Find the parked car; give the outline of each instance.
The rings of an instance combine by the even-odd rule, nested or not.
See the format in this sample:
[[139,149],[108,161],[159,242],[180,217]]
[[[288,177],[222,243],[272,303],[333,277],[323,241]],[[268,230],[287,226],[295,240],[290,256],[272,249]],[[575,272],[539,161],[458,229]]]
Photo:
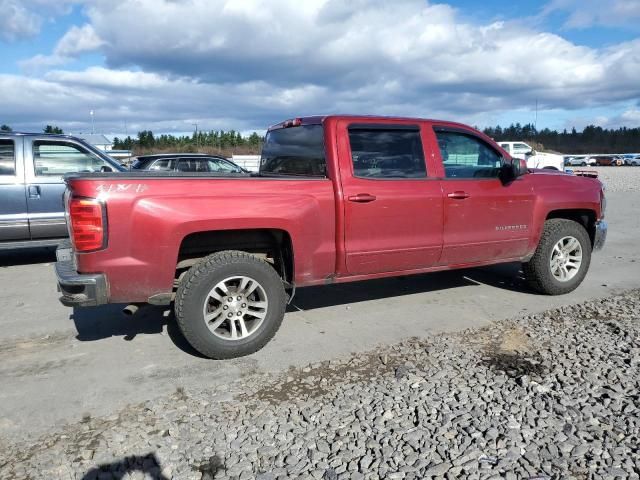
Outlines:
[[587,156],[577,156],[573,157],[569,157],[568,159],[565,159],[565,165],[568,166],[587,166],[595,162],[591,157]]
[[556,154],[544,152],[537,152],[529,145],[523,142],[500,142],[499,145],[513,158],[523,159],[526,160],[528,168],[534,169],[549,169],[562,171],[565,164],[563,156]]
[[257,177],[217,173],[207,177],[184,173],[134,172],[118,176],[100,173],[67,176],[67,205],[72,234],[71,245],[59,249],[56,272],[64,306],[88,306],[115,303],[174,305],[178,325],[191,345],[208,358],[229,358],[249,354],[263,347],[279,329],[287,304],[297,288],[519,261],[531,286],[543,294],[563,294],[574,290],[586,276],[592,251],[602,248],[606,235],[604,187],[599,180],[550,170],[528,170],[523,160],[511,158],[486,135],[463,124],[433,120],[358,116],[330,116],[293,119],[273,126],[267,132]]
[[8,249],[28,247],[56,245],[68,235],[62,198],[65,188],[63,177],[66,173],[118,172],[124,170],[118,163],[100,151],[79,139],[66,135],[35,134],[23,133],[0,133],[0,249]]
[[624,165],[633,166],[640,166],[640,155],[635,155],[637,156],[625,156],[623,157]]
[[595,160],[595,165],[598,166],[618,166],[618,160],[611,156],[599,155],[597,155],[592,157],[593,160]]
[[131,169],[136,170],[166,171],[177,172],[202,172],[213,173],[217,172],[240,173],[250,173],[226,158],[204,154],[184,153],[170,153],[168,154],[159,154],[140,156],[132,163]]

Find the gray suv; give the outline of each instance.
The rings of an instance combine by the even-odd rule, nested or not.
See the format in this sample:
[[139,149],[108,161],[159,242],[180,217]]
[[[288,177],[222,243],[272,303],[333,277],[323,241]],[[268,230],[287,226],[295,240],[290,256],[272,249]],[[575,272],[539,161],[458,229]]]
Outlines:
[[68,235],[66,225],[63,201],[65,186],[63,178],[66,173],[81,172],[111,172],[124,170],[118,163],[99,150],[74,137],[66,135],[32,134],[26,133],[0,133],[0,249],[55,245]]

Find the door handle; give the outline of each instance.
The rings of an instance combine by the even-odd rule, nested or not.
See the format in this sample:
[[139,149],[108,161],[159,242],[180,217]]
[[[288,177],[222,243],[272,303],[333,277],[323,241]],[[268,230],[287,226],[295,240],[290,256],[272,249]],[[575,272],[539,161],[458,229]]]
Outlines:
[[466,192],[462,191],[455,191],[446,195],[450,198],[455,199],[465,199],[470,197],[470,194]]
[[41,195],[41,191],[40,186],[34,185],[30,185],[28,188],[28,194],[29,198],[34,199],[39,199]]
[[348,197],[348,200],[352,202],[363,203],[367,203],[376,200],[376,196],[365,193],[355,195],[351,196]]

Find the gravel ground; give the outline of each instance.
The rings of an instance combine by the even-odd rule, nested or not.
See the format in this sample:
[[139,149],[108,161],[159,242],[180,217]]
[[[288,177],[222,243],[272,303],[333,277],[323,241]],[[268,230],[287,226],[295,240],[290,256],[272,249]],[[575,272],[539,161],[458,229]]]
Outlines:
[[0,478],[172,479],[255,478],[262,480],[288,478],[340,479],[505,478],[640,478],[640,289],[600,300],[495,323],[486,328],[410,341],[355,357],[313,365],[278,376],[249,376],[217,390],[178,390],[169,397],[130,407],[108,418],[90,418],[27,443],[0,446]]
[[626,167],[569,167],[575,170],[583,169],[584,170],[594,170],[598,172],[599,178],[606,186],[608,192],[640,192],[640,167],[624,166]]

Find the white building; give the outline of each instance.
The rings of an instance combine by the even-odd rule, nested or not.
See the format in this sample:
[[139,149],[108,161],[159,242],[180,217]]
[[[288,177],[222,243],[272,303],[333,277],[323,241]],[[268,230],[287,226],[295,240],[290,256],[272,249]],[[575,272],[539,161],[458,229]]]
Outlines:
[[78,134],[73,136],[75,136],[92,145],[100,150],[104,151],[108,151],[112,150],[113,145],[112,141],[105,136],[101,134]]

